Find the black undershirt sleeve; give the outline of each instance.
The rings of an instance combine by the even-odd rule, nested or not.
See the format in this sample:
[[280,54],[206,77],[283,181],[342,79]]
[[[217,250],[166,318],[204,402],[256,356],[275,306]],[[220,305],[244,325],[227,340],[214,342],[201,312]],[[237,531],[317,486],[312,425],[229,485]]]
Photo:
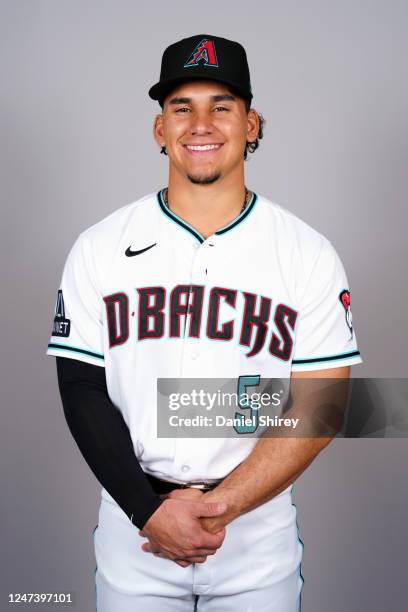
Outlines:
[[153,490],[136,457],[130,433],[121,413],[111,401],[108,394],[104,368],[69,358],[56,357],[58,381],[65,417],[71,432],[84,458],[100,483],[104,487],[134,524],[141,529],[150,517],[161,504],[161,499]]

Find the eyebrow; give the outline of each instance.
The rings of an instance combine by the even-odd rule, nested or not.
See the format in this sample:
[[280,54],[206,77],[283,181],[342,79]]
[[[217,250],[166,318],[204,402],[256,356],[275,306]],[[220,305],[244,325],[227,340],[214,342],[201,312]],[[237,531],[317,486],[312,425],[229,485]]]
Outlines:
[[[210,96],[211,101],[215,102],[228,101],[235,101],[235,97],[233,95],[229,94],[216,94],[218,95],[214,95]],[[169,104],[173,105],[182,104],[189,104],[193,102],[192,98],[184,97],[173,97],[169,102]]]

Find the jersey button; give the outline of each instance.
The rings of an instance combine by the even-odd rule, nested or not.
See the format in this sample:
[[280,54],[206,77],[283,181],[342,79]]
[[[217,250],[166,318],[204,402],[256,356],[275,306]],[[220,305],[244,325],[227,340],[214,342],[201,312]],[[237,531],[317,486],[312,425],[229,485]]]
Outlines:
[[183,465],[181,468],[182,472],[185,473],[186,473],[190,471],[190,466],[186,465]]
[[191,354],[191,358],[192,360],[196,360],[199,356],[199,353],[197,352],[192,352]]

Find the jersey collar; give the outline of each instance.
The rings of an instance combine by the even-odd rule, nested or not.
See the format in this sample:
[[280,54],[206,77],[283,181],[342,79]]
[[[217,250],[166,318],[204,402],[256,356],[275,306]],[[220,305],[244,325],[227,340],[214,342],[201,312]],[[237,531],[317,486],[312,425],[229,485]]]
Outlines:
[[[161,210],[167,217],[190,233],[202,244],[206,239],[194,228],[168,208],[163,197],[164,188],[157,193],[157,201]],[[214,235],[221,235],[231,230],[241,223],[245,219],[247,218],[253,209],[258,198],[256,194],[252,192],[250,201],[244,210],[234,219],[230,223],[216,231]]]

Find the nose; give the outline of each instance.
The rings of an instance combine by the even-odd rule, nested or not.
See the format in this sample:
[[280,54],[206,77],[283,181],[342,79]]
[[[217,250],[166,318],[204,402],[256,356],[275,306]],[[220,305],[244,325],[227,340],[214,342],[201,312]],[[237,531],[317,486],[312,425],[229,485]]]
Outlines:
[[213,129],[210,113],[204,111],[200,112],[195,112],[191,114],[190,134],[193,135],[204,136],[212,133]]

